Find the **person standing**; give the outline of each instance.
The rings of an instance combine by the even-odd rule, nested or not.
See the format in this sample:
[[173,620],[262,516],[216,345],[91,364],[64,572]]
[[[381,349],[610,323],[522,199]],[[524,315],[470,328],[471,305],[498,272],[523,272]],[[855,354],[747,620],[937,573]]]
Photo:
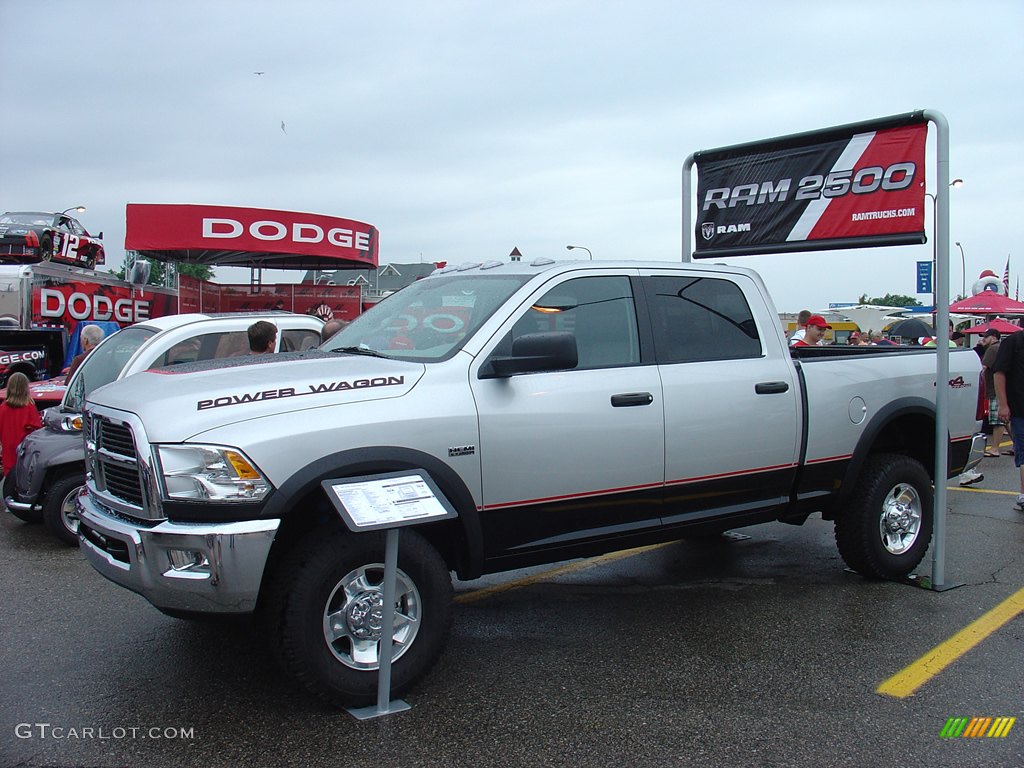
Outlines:
[[[1001,332],[995,329],[989,329],[982,337],[981,344],[983,348],[982,359],[983,371],[989,407],[984,429],[989,441],[983,454],[987,457],[998,457],[1000,453],[1000,446],[1006,431],[1004,423],[998,417],[998,400],[996,395],[993,369],[1001,344]],[[1012,455],[1014,451],[1008,450],[1004,455]]]
[[811,315],[807,320],[803,338],[791,343],[791,346],[796,347],[816,346],[820,344],[823,338],[826,329],[831,329],[831,327],[821,315]]
[[89,353],[96,347],[103,338],[104,334],[103,329],[96,325],[90,324],[83,327],[80,336],[80,340],[83,352],[73,357],[66,376],[66,381],[70,381],[70,379]]
[[272,353],[275,351],[277,335],[277,328],[274,324],[264,320],[259,320],[248,327],[247,332],[250,350],[250,354],[257,354]]
[[1019,474],[1019,489],[1014,508],[1024,513],[1024,332],[1017,332],[1009,335],[1006,341],[1002,341],[992,369],[998,406],[998,419],[1009,424],[1014,453],[1014,462]]
[[16,371],[8,378],[6,398],[0,406],[0,465],[5,479],[17,463],[17,448],[26,435],[42,426],[40,415],[30,395],[29,381],[26,375]]
[[790,346],[794,346],[798,341],[802,341],[804,339],[806,332],[806,328],[808,320],[812,315],[811,311],[806,309],[799,312],[797,318],[797,328],[793,333],[789,340]]

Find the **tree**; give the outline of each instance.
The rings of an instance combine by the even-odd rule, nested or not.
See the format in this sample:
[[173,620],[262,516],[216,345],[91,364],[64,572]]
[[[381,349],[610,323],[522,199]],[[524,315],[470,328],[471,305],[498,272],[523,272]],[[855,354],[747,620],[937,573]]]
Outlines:
[[887,294],[883,297],[869,298],[864,294],[859,297],[859,304],[902,307],[913,306],[921,306],[921,302],[913,297],[905,295]]
[[[178,274],[187,275],[202,280],[210,280],[214,274],[212,268],[204,264],[188,264],[182,263],[177,265]],[[165,284],[166,271],[167,263],[145,257],[141,257],[150,263],[151,269],[148,284],[160,286]],[[122,280],[126,279],[127,266],[123,265],[119,270],[110,270],[111,274]]]

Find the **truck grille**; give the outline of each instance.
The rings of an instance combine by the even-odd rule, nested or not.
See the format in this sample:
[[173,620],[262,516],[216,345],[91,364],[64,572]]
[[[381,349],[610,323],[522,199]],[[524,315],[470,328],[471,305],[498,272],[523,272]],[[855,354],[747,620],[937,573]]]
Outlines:
[[114,423],[102,419],[98,421],[97,447],[101,450],[105,449],[111,453],[135,460],[137,457],[131,431],[128,426]]
[[94,480],[97,490],[137,509],[145,516],[146,500],[137,452],[131,427],[126,424],[112,421],[98,414],[89,414],[87,427],[92,438],[91,453]]

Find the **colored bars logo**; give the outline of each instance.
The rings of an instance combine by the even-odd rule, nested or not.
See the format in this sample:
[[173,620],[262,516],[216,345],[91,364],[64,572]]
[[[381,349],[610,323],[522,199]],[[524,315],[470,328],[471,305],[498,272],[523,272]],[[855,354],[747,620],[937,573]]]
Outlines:
[[971,718],[963,717],[954,717],[948,719],[940,734],[940,738],[979,738],[983,737],[1002,738],[1007,736],[1016,721],[1016,717],[975,717]]

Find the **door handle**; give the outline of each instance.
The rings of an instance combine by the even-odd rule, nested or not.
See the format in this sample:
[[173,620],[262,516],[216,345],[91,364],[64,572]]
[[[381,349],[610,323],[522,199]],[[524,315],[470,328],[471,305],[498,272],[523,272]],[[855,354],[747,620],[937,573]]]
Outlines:
[[788,382],[782,381],[777,381],[775,382],[763,382],[755,385],[755,392],[758,394],[775,394],[784,393],[789,390],[789,386]]
[[612,407],[626,407],[650,405],[654,399],[650,393],[644,392],[639,393],[627,393],[614,395],[610,398]]

